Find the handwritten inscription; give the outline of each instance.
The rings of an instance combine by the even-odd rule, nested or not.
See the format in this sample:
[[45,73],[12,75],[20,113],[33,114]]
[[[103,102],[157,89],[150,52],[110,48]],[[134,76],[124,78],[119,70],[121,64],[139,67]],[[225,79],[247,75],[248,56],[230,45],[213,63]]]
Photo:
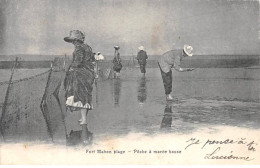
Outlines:
[[[254,160],[249,158],[251,157],[245,156],[237,156],[232,154],[226,155],[218,155],[216,154],[220,151],[220,147],[219,147],[211,153],[209,154],[205,154],[207,155],[203,158],[206,159],[229,159],[242,160],[249,161]],[[233,151],[229,152],[232,153],[233,153]]]
[[187,150],[187,149],[192,147],[193,146],[202,146],[200,147],[203,151],[203,149],[208,148],[213,145],[214,149],[212,152],[206,154],[204,158],[205,159],[224,159],[241,160],[250,161],[255,159],[243,154],[242,155],[236,154],[235,155],[233,151],[229,151],[231,152],[227,154],[221,154],[221,149],[231,145],[237,145],[245,147],[249,152],[254,152],[256,151],[256,147],[258,144],[253,141],[249,141],[245,138],[240,138],[236,140],[230,139],[218,140],[214,140],[208,139],[204,142],[199,139],[193,138],[191,138],[185,142],[188,144],[184,149]]
[[189,139],[191,140],[185,141],[189,143],[189,145],[184,148],[186,149],[192,145],[199,144],[200,144],[200,140],[197,140],[194,138]]
[[153,154],[158,155],[166,155],[181,154],[185,151],[194,150],[199,150],[199,153],[201,153],[203,158],[207,160],[232,160],[251,161],[255,159],[253,154],[256,153],[258,144],[254,141],[250,140],[246,138],[230,139],[203,139],[193,138],[193,137],[184,142],[187,142],[184,146],[184,151],[180,150],[168,149],[158,149],[160,150],[152,149],[138,149],[138,148],[130,150],[120,150],[116,149],[112,150],[102,149],[87,149],[86,152],[88,154],[93,154],[116,155],[133,154],[138,155],[149,155]]

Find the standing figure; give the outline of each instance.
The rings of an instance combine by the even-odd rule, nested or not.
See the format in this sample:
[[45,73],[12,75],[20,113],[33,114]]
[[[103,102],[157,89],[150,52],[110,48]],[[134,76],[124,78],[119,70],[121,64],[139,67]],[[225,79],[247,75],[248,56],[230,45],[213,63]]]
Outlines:
[[174,67],[175,70],[179,72],[183,72],[195,70],[192,68],[181,68],[180,66],[180,62],[181,62],[183,58],[188,56],[190,57],[193,55],[192,50],[193,52],[193,47],[188,45],[184,45],[184,48],[182,49],[171,50],[163,54],[160,58],[158,62],[159,67],[161,72],[162,77],[165,91],[166,96],[166,100],[173,100],[173,98],[170,93],[172,92],[172,72],[171,68]]
[[104,56],[99,52],[98,51],[95,55],[95,59],[96,61],[100,61],[104,60]]
[[114,77],[115,78],[119,78],[119,74],[122,68],[122,62],[121,64],[120,54],[118,50],[121,48],[118,46],[113,47],[115,48],[115,50],[113,62]]
[[145,66],[146,68],[146,61],[147,63],[146,59],[149,57],[147,57],[147,53],[144,51],[144,47],[142,46],[141,45],[138,49],[140,50],[138,53],[137,57],[138,63],[140,66],[141,74],[142,72],[144,76],[146,72]]
[[94,67],[95,71],[95,78],[98,78],[100,74],[99,71],[100,73],[100,64],[102,61],[103,59],[104,61],[104,56],[99,52],[97,52],[94,57],[95,57],[95,69]]
[[64,40],[67,42],[72,43],[75,47],[73,54],[73,60],[68,70],[64,81],[64,85],[66,92],[65,97],[66,95],[66,106],[72,111],[81,111],[81,118],[79,121],[81,125],[87,124],[87,118],[88,110],[91,110],[93,108],[92,103],[92,94],[94,78],[94,72],[93,55],[91,47],[84,43],[85,35],[81,31],[77,30],[72,30],[69,37],[65,37]]

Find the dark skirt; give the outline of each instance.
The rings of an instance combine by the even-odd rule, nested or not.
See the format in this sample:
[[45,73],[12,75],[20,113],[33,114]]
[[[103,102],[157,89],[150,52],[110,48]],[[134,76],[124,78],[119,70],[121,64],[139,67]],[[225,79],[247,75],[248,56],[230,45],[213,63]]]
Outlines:
[[67,99],[66,103],[67,107],[70,107],[72,111],[77,110],[84,108],[87,109],[91,109],[93,108],[92,103],[92,94],[94,79],[94,71],[87,67],[73,68],[75,67],[71,68],[70,68],[66,75],[64,82],[64,84],[66,92],[66,99]]
[[122,64],[120,63],[114,63],[113,68],[113,70],[119,73],[120,72],[122,68]]

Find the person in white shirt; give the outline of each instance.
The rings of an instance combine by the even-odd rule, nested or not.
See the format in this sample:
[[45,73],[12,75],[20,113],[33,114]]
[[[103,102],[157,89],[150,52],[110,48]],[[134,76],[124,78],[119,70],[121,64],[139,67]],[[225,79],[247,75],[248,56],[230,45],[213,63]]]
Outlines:
[[104,60],[104,56],[99,52],[98,51],[95,55],[95,60],[100,61]]
[[99,52],[98,52],[94,55],[95,61],[95,65],[94,69],[95,73],[95,78],[98,78],[99,76],[100,67],[99,69],[100,63],[100,61],[101,63],[103,59],[104,61],[104,56]]

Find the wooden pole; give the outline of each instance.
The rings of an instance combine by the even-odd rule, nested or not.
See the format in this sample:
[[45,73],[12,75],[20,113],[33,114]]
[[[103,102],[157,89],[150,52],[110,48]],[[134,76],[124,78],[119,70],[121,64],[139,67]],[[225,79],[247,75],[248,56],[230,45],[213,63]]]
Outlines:
[[63,70],[65,71],[66,69],[66,61],[67,57],[65,53],[64,58]]
[[5,141],[4,137],[4,133],[5,125],[3,121],[5,116],[7,106],[8,100],[10,89],[12,82],[12,80],[14,72],[15,69],[18,61],[18,57],[16,57],[16,59],[12,67],[11,71],[11,75],[9,80],[8,85],[6,92],[4,103],[2,109],[2,114],[0,119],[0,123],[1,129],[0,128],[1,134],[1,135],[4,141]]
[[51,129],[48,121],[49,117],[49,111],[48,111],[46,99],[47,99],[47,91],[49,86],[50,80],[53,70],[53,62],[51,62],[51,66],[50,71],[48,75],[47,82],[45,88],[45,89],[40,105],[41,110],[46,123],[48,133],[50,137],[52,142],[53,142],[53,133]]

